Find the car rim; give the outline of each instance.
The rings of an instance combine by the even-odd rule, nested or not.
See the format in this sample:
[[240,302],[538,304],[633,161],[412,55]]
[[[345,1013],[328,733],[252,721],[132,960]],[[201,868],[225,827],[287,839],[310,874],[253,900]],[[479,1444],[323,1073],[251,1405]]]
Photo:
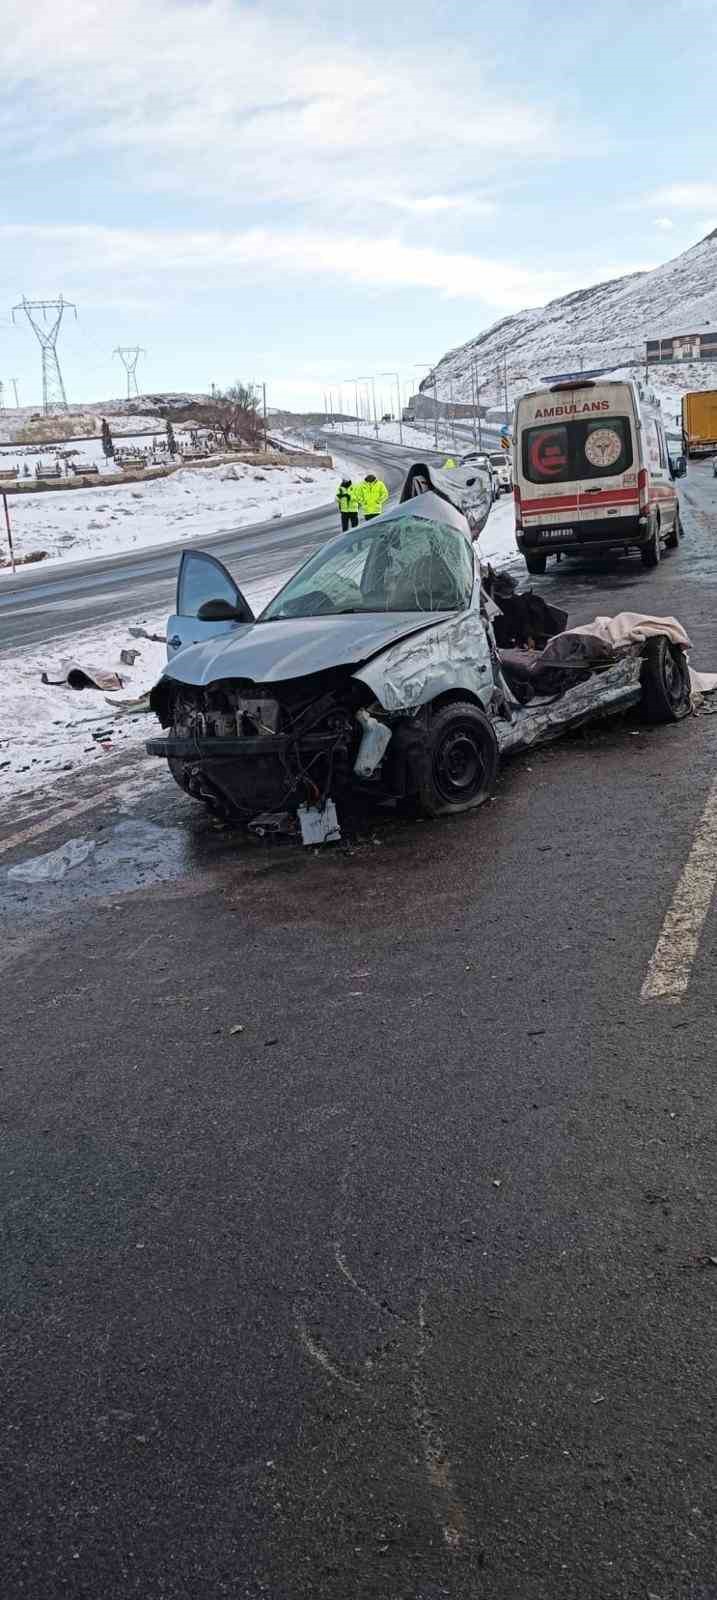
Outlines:
[[480,791],[484,781],[485,767],[482,750],[479,743],[467,728],[455,728],[447,733],[434,754],[433,775],[435,786],[442,798],[449,802],[461,802],[471,798]]
[[666,652],[663,670],[663,676],[665,692],[671,704],[677,706],[682,702],[684,690],[684,677],[682,664],[678,660],[674,651],[670,649]]

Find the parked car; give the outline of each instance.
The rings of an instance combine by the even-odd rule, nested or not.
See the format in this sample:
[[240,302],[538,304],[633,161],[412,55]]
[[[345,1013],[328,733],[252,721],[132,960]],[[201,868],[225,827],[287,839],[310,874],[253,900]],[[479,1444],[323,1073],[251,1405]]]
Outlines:
[[501,450],[489,453],[489,460],[497,476],[499,494],[505,493],[510,494],[513,488],[512,464],[510,450]]
[[514,431],[514,459],[516,538],[530,574],[544,573],[549,555],[639,550],[644,566],[653,568],[661,558],[663,544],[676,549],[682,533],[678,499],[673,480],[678,468],[671,469],[659,401],[638,382],[575,377],[524,394],[516,403]]
[[467,453],[460,458],[460,466],[467,466],[472,464],[489,476],[492,500],[496,501],[500,493],[500,484],[497,471],[490,453],[479,451],[472,451]]
[[[603,637],[564,630],[565,617],[531,594],[521,597],[497,583],[489,604],[472,535],[479,533],[491,508],[487,485],[471,468],[443,473],[418,463],[409,473],[399,504],[373,521],[327,542],[304,564],[256,619],[231,573],[209,553],[187,550],[181,556],[175,613],[168,622],[168,664],[151,694],[151,705],[167,733],[148,741],[148,753],[165,758],[178,785],[213,809],[248,823],[260,813],[319,816],[351,795],[408,800],[429,817],[478,807],[493,791],[501,756],[549,739],[592,716],[640,703],[651,720],[678,720],[690,710],[690,687],[684,636],[649,624],[658,637],[643,637],[631,618],[627,636]],[[525,612],[525,633],[547,639],[542,652],[521,650],[520,616]],[[507,648],[499,648],[493,621],[501,615]]]

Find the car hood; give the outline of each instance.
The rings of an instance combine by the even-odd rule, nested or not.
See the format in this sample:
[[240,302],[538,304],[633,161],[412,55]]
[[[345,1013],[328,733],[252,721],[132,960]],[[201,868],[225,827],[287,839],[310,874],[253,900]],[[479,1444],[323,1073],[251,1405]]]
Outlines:
[[454,615],[450,612],[423,613],[405,612],[287,619],[241,626],[237,631],[182,648],[167,666],[163,676],[193,686],[203,686],[223,679],[238,678],[261,684],[287,681],[341,666],[354,667],[365,662],[388,646]]

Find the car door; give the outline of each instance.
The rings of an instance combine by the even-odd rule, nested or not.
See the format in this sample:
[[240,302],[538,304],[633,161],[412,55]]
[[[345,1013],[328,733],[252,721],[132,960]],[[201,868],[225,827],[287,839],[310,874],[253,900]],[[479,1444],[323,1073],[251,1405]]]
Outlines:
[[[243,631],[254,623],[254,615],[244,596],[223,564],[212,556],[204,552],[191,550],[182,552],[177,584],[175,613],[169,618],[167,628],[167,655],[169,660],[184,646],[228,633]],[[232,616],[210,620],[200,618],[198,614],[202,606],[212,601],[225,603],[233,612]]]

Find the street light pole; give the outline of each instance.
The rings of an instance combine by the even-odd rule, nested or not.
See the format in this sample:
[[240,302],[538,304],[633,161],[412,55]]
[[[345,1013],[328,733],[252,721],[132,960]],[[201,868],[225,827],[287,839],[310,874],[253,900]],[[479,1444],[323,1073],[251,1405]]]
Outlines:
[[401,447],[403,444],[402,414],[400,382],[399,373],[395,372],[387,372],[380,375],[395,379],[398,407],[397,417],[399,429],[399,440]]
[[358,385],[361,380],[355,377],[343,381],[354,385],[354,391],[356,418],[356,431],[357,437],[360,437],[360,423],[359,400],[359,390]]
[[371,389],[373,412],[374,426],[376,438],[378,441],[379,433],[379,429],[377,417],[376,400],[375,377],[367,375],[358,380],[360,381],[371,384]]

